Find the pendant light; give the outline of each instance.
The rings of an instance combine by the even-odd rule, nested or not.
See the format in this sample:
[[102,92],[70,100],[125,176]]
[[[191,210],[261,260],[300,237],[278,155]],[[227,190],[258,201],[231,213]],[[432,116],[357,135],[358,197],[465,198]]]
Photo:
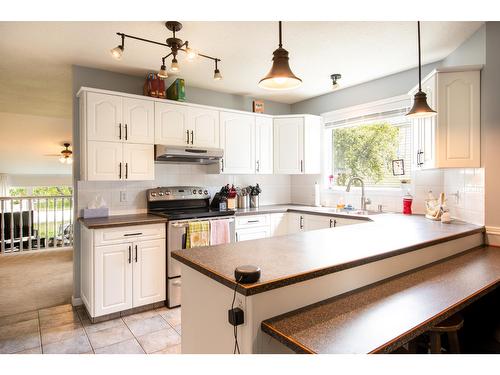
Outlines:
[[405,115],[411,118],[422,118],[434,116],[438,113],[430,108],[427,102],[427,98],[425,92],[422,91],[421,86],[421,53],[420,30],[420,21],[417,22],[418,32],[418,56],[419,64],[418,62],[419,80],[419,91],[415,94],[413,108]]
[[264,78],[259,81],[259,87],[271,90],[284,90],[296,88],[302,83],[302,80],[294,75],[290,68],[289,63],[288,51],[282,48],[282,22],[279,20],[279,47],[273,53],[273,63],[270,71]]
[[61,156],[59,160],[62,164],[72,164],[73,161],[72,156],[72,152],[73,151],[69,150],[70,143],[64,143],[64,145],[65,149],[61,151]]

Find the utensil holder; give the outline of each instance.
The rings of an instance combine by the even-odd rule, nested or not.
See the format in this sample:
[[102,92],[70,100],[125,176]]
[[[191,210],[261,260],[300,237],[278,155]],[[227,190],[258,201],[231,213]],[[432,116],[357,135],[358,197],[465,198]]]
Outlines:
[[258,208],[259,206],[259,197],[258,195],[254,195],[250,197],[250,207],[253,208]]
[[249,208],[250,202],[249,196],[247,195],[238,195],[238,208],[242,209],[246,209]]

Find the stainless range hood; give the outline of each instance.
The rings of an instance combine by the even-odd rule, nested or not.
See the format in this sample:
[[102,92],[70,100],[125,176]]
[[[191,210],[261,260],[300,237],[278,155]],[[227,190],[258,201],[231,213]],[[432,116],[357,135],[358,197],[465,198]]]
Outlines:
[[155,162],[160,163],[178,163],[201,164],[205,165],[217,163],[223,156],[223,150],[216,148],[209,148],[186,146],[155,145]]

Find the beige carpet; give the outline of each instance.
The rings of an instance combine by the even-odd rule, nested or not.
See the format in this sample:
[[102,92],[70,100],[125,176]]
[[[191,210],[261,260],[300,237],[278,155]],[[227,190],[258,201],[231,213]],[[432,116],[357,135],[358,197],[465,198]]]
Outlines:
[[44,251],[24,254],[0,255],[0,317],[13,314],[64,304],[71,303],[71,297],[73,289],[73,249]]

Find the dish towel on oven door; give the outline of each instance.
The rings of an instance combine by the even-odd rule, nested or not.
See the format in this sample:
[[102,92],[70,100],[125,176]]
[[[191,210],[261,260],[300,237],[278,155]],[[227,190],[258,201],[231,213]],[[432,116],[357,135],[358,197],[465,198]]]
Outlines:
[[191,248],[204,246],[208,246],[210,243],[210,225],[208,221],[195,221],[193,222],[189,222],[188,225],[186,239],[186,248]]
[[210,223],[210,245],[214,245],[225,244],[230,243],[230,228],[229,224],[231,219],[219,219],[217,220],[212,220]]

